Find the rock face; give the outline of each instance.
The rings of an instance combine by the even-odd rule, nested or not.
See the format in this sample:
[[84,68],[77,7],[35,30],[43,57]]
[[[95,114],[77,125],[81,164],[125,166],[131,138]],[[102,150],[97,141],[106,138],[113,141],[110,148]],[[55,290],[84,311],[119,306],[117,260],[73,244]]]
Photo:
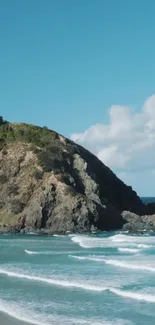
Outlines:
[[134,233],[141,232],[139,233],[148,232],[155,232],[155,214],[151,215],[147,215],[141,216],[135,214],[128,211],[123,211],[122,215],[123,219],[125,222],[123,226],[123,230],[125,231],[129,231],[129,232]]
[[116,177],[114,173],[92,154],[84,148],[65,138],[57,133],[46,128],[41,128],[30,125],[5,123],[0,126],[0,226],[1,232],[7,231],[14,232],[41,231],[45,233],[88,232],[92,230],[107,230],[120,229],[127,220],[121,214],[123,210],[128,210],[140,215],[144,213],[145,207],[135,192]]

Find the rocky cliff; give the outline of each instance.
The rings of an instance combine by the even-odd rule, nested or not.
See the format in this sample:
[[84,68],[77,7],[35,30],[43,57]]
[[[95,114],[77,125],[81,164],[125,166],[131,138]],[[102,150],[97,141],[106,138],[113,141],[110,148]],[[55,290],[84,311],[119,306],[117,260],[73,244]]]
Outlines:
[[101,230],[111,230],[121,228],[126,221],[121,214],[124,209],[141,215],[144,211],[144,206],[140,199],[134,191],[115,176],[115,174],[98,159],[87,150],[53,131],[47,129],[25,124],[20,124],[2,123],[0,126],[0,227],[1,231],[10,231],[25,232],[35,230],[51,233],[82,232],[98,229]]

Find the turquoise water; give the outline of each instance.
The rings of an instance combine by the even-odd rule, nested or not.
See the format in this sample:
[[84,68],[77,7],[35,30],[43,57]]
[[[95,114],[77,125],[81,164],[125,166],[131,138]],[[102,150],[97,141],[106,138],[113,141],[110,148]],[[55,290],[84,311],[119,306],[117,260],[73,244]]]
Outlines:
[[0,311],[4,312],[15,318],[27,321],[33,324],[44,325],[74,325],[78,324],[99,325],[153,325],[155,321],[155,236],[130,236],[127,234],[115,233],[87,236],[77,235],[48,237],[30,236],[0,236]]

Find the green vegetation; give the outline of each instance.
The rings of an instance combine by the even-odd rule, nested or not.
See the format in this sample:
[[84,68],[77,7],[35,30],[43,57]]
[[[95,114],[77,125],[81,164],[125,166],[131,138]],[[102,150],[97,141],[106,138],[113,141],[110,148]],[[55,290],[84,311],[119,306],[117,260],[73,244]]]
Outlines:
[[69,170],[70,166],[70,151],[72,147],[68,141],[67,146],[62,142],[60,140],[59,136],[56,132],[52,131],[45,127],[43,128],[32,125],[24,124],[16,124],[1,122],[0,125],[0,150],[2,150],[3,148],[4,154],[7,154],[6,145],[11,142],[22,142],[31,144],[31,148],[37,155],[39,159],[40,164],[45,172],[55,171],[56,172],[65,172]]
[[0,141],[4,143],[5,145],[7,142],[14,141],[22,141],[26,142],[31,143],[41,148],[48,145],[52,142],[58,140],[58,135],[56,132],[48,130],[49,129],[37,127],[32,125],[24,124],[14,124],[8,123],[2,122],[4,123],[0,123]]
[[2,116],[0,116],[0,126],[8,123],[8,122],[4,120]]

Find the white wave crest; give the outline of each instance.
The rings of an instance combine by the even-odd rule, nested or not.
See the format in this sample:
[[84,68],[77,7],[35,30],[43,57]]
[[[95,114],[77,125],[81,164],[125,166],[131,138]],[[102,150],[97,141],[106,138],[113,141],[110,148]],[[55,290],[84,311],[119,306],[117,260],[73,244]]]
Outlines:
[[136,253],[140,252],[140,249],[130,248],[125,248],[121,247],[123,248],[118,248],[119,251],[123,253],[125,252],[126,253]]
[[75,235],[77,236],[71,237],[71,239],[74,243],[79,244],[82,248],[86,248],[86,249],[99,247],[103,248],[101,247],[110,247],[115,245],[112,245],[110,239],[112,237],[106,238],[101,238],[85,236],[79,235]]
[[152,295],[144,293],[140,293],[132,291],[126,291],[118,289],[110,288],[109,291],[115,294],[123,297],[126,298],[142,301],[153,303],[155,303],[155,295]]
[[[124,320],[117,320],[114,322],[110,323],[106,321],[95,320],[91,320],[87,319],[87,320],[80,318],[78,319],[67,317],[63,315],[62,316],[56,315],[46,315],[37,313],[33,310],[32,310],[30,305],[25,303],[20,305],[14,302],[0,299],[0,311],[8,315],[13,318],[18,320],[23,321],[26,323],[34,325],[53,325],[55,324],[60,325],[64,324],[65,325],[115,325],[119,324],[120,325],[129,325],[132,323],[124,322]],[[1,317],[2,319],[2,314]]]
[[137,244],[137,247],[145,249],[153,248],[155,246],[151,245],[141,244]]
[[106,259],[104,255],[100,256],[83,256],[69,255],[69,257],[79,260],[88,260],[96,262],[102,262],[108,265],[110,265],[118,267],[125,268],[129,269],[136,270],[146,271],[155,272],[155,267],[152,266],[142,265],[139,264],[139,265],[133,263],[127,262],[122,261],[113,259]]
[[43,321],[39,320],[41,315],[38,315],[40,317],[36,317],[38,316],[30,311],[31,310],[25,310],[25,308],[20,308],[18,303],[18,307],[17,304],[13,302],[7,301],[0,299],[0,311],[18,320],[23,321],[27,323],[30,323],[34,325],[50,325],[49,323],[41,322]]
[[144,265],[139,265],[141,264],[137,265],[132,263],[133,264],[126,262],[117,260],[109,259],[103,259],[103,261],[107,264],[119,267],[130,269],[137,270],[148,271],[155,272],[155,267],[148,266]]
[[32,281],[44,282],[45,283],[57,286],[60,286],[70,288],[76,288],[88,290],[102,292],[100,291],[104,291],[108,288],[100,286],[99,286],[83,283],[74,282],[61,280],[50,278],[46,278],[34,275],[23,274],[21,273],[10,271],[4,269],[0,269],[0,274],[6,275],[7,276],[12,277],[29,280]]
[[35,251],[31,251],[24,249],[26,250],[24,250],[26,254],[32,255],[36,255],[40,253]]
[[55,253],[57,252],[47,251],[34,251],[26,250],[27,249],[24,250],[26,254],[31,255],[54,255],[61,254],[61,252]]
[[143,248],[150,248],[155,247],[155,238],[151,236],[131,236],[122,234],[118,234],[110,237],[99,237],[101,238],[87,236],[81,235],[76,235],[70,238],[74,243],[78,244],[83,248],[87,248],[87,249],[91,248],[95,248],[100,247],[98,248],[115,247],[121,247],[125,246]]
[[137,243],[141,243],[143,244],[145,242],[152,242],[150,243],[154,242],[155,238],[151,236],[133,236],[121,234],[118,234],[109,238],[113,241],[111,242],[116,242],[123,243],[121,242],[131,243],[129,242],[133,243],[133,242]]
[[82,248],[89,248],[94,247],[89,244],[90,240],[89,237],[80,236],[76,235],[76,236],[71,237],[71,240],[75,243],[79,244]]
[[74,259],[81,260],[88,260],[92,261],[103,262],[104,260],[104,256],[103,255],[101,256],[95,257],[97,256],[83,256],[69,255],[69,257]]
[[[33,281],[37,281],[46,283],[58,286],[61,286],[69,288],[71,287],[85,290],[94,291],[98,292],[109,291],[114,294],[127,298],[143,301],[153,303],[155,303],[155,295],[148,294],[141,292],[142,293],[132,291],[128,291],[111,287],[104,287],[100,285],[90,285],[92,284],[74,282],[48,278],[49,279],[36,276],[32,276],[24,274],[13,272],[8,271],[6,270],[0,269],[0,274],[3,274],[8,276],[13,277],[30,280]],[[6,311],[2,309],[2,303],[0,306],[0,310],[9,313],[9,311]],[[40,324],[37,322],[33,322],[33,324]],[[15,314],[14,317],[18,318]],[[9,315],[13,316],[11,313]]]
[[67,236],[63,235],[53,234],[53,237],[58,237],[63,238]]
[[[26,250],[25,248],[24,252],[29,255],[67,255],[72,253],[72,251],[34,251]],[[75,251],[75,253],[77,253],[80,251]]]

